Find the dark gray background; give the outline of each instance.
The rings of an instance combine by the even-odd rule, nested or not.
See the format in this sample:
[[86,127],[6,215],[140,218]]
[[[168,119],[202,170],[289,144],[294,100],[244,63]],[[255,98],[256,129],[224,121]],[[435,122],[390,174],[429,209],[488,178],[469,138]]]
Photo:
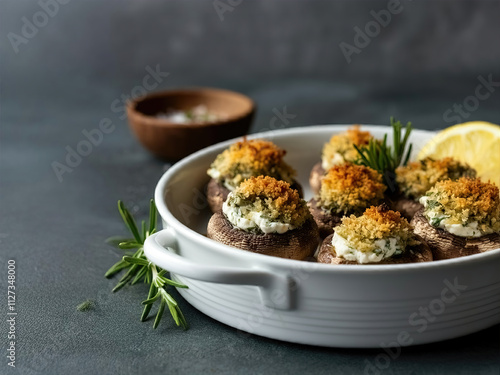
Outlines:
[[[10,32],[22,36],[23,16],[30,20],[41,8],[35,1],[1,0],[1,32],[0,244],[3,273],[0,283],[5,295],[8,258],[17,260],[17,369],[8,368],[4,354],[0,363],[0,374],[221,373],[362,373],[367,360],[373,361],[380,351],[315,348],[242,335],[194,310],[176,294],[192,328],[185,333],[166,318],[155,332],[151,322],[139,323],[140,303],[147,293],[144,285],[109,294],[116,281],[103,278],[103,273],[121,254],[102,242],[107,236],[125,233],[116,209],[116,201],[121,198],[140,217],[145,215],[148,201],[160,176],[169,165],[150,156],[134,139],[120,113],[111,109],[111,104],[142,82],[147,65],[171,73],[157,89],[197,85],[217,86],[240,91],[256,99],[259,109],[252,131],[268,128],[275,109],[297,115],[286,127],[328,123],[386,123],[391,115],[425,129],[437,129],[454,123],[443,118],[445,112],[474,94],[480,75],[500,82],[500,3],[496,1],[467,1],[401,2],[403,10],[348,64],[339,47],[340,42],[353,44],[355,26],[362,28],[374,18],[369,11],[386,9],[387,1],[244,1],[220,19],[211,1],[73,1],[60,6],[56,14],[15,52],[8,38]],[[406,348],[383,374],[499,374],[499,330],[497,326],[467,337],[430,345]],[[59,183],[50,163],[64,160],[67,145],[74,148],[84,138],[81,130],[97,128],[102,118],[112,119],[115,129]],[[458,119],[500,122],[500,90]],[[74,308],[87,297],[96,301],[96,309],[83,313]],[[0,341],[5,348],[7,324],[2,322]]]

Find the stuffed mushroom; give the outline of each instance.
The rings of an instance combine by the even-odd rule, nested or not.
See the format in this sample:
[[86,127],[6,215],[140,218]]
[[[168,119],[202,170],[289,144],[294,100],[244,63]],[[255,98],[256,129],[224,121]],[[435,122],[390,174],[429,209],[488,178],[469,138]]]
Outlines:
[[342,216],[353,214],[357,216],[361,215],[368,207],[380,204],[384,198],[384,194],[386,187],[383,183],[383,178],[381,174],[374,170],[368,167],[347,163],[345,163],[331,168],[323,178],[319,194],[308,203],[311,212],[319,228],[321,237],[323,238],[334,232],[334,227],[340,224]]
[[423,209],[417,212],[412,220],[416,233],[426,240],[434,254],[436,260],[453,258],[480,253],[500,248],[500,204],[499,189],[495,184],[482,182],[478,179],[467,178],[463,177],[456,181],[448,180],[439,182],[420,199]]
[[301,199],[297,191],[291,188],[287,182],[277,180],[268,176],[251,177],[239,185],[234,191],[230,192],[221,211],[214,213],[208,224],[207,233],[208,237],[221,243],[257,253],[284,258],[303,260],[313,255],[319,243],[318,228],[308,209],[305,201]]
[[461,177],[476,177],[476,171],[466,164],[463,164],[449,157],[438,160],[430,158],[426,158],[420,161],[412,162],[405,166],[397,167],[396,172],[397,193],[391,201],[391,208],[402,213],[403,216],[410,220],[418,210],[422,208],[419,199],[431,188],[439,181],[450,179],[455,180]]
[[411,226],[406,219],[401,216],[399,212],[393,211],[384,204],[380,206],[367,209],[362,216],[357,217],[353,215],[343,218],[341,224],[335,229],[335,233],[329,236],[324,240],[317,257],[318,262],[330,264],[394,264],[433,261],[432,252],[427,244],[414,234]]
[[334,166],[348,162],[352,162],[356,160],[358,156],[358,153],[353,145],[360,146],[368,145],[369,141],[373,136],[367,131],[361,131],[359,125],[355,125],[345,132],[332,136],[329,142],[324,145],[322,152],[322,160],[314,166],[310,174],[309,183],[314,194],[320,193],[321,179],[328,170]]
[[295,180],[296,173],[293,168],[283,161],[286,151],[281,149],[271,142],[264,140],[246,140],[246,138],[241,141],[234,144],[217,156],[215,160],[211,165],[207,172],[211,179],[208,184],[207,189],[207,201],[213,213],[217,212],[222,209],[222,205],[229,193],[239,186],[239,184],[248,178],[263,175],[287,182],[302,195],[302,188]]

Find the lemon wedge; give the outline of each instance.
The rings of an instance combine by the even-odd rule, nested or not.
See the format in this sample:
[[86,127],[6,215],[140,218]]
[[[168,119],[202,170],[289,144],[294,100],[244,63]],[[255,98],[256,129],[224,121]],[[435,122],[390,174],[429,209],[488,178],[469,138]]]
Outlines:
[[449,156],[468,164],[478,172],[478,176],[484,181],[490,180],[500,187],[500,126],[491,123],[478,121],[476,122],[469,122],[452,126],[440,132],[428,142],[421,150],[418,155],[418,160],[427,157],[438,159]]

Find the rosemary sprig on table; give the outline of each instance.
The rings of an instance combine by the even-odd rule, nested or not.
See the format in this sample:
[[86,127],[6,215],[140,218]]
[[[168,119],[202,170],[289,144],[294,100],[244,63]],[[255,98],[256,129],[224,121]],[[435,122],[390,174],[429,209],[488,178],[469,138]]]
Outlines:
[[89,299],[86,300],[78,305],[77,305],[76,309],[83,312],[88,311],[94,309],[95,305],[94,301]]
[[383,175],[384,181],[388,188],[395,192],[396,187],[395,178],[395,171],[398,166],[407,164],[412,150],[412,143],[407,147],[409,136],[412,130],[411,121],[406,124],[404,137],[402,134],[403,126],[401,122],[391,117],[390,121],[393,131],[393,147],[387,145],[387,133],[381,142],[372,138],[367,146],[358,147],[354,145],[359,155],[356,164],[364,165],[376,170]]
[[145,239],[150,235],[156,232],[157,216],[156,206],[153,199],[150,201],[149,222],[147,226],[144,220],[141,223],[140,231],[131,213],[127,210],[122,201],[118,201],[118,208],[121,216],[125,224],[132,234],[133,238],[110,237],[106,242],[113,244],[123,250],[136,249],[135,253],[125,256],[104,274],[108,278],[123,270],[127,270],[112,291],[115,292],[119,290],[127,284],[133,285],[142,280],[150,286],[147,299],[141,303],[145,305],[141,317],[141,322],[146,320],[154,303],[159,300],[159,308],[152,328],[157,328],[160,322],[164,312],[165,306],[168,306],[170,312],[176,324],[186,329],[188,328],[187,322],[176,301],[165,289],[169,285],[181,288],[187,288],[187,286],[168,279],[165,275],[167,271],[160,268],[152,263],[145,257],[143,247]]

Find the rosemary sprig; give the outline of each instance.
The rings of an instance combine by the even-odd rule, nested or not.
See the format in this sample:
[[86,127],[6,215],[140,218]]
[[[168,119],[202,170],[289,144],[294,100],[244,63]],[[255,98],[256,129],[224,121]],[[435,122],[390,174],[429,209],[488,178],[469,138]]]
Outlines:
[[407,146],[409,136],[412,130],[411,122],[408,122],[405,128],[404,137],[402,134],[403,126],[401,122],[391,117],[390,120],[393,131],[393,147],[387,145],[387,133],[381,142],[371,138],[368,145],[360,147],[354,145],[359,155],[356,164],[364,165],[376,170],[383,175],[384,182],[391,191],[395,191],[397,186],[395,182],[395,171],[398,166],[407,164],[411,153],[412,147],[411,143]]
[[95,305],[94,301],[89,299],[88,299],[83,302],[79,304],[76,308],[78,311],[82,311],[83,312],[88,311],[94,309]]
[[107,278],[111,277],[117,273],[126,269],[128,270],[122,277],[112,291],[116,292],[128,284],[133,285],[142,280],[150,286],[147,300],[141,302],[144,306],[140,321],[146,321],[154,303],[159,300],[159,308],[153,326],[156,329],[160,322],[164,312],[165,306],[168,306],[170,312],[176,324],[187,330],[188,324],[177,303],[173,297],[169,294],[165,288],[169,285],[181,288],[187,288],[187,286],[171,280],[164,276],[168,272],[158,267],[152,263],[145,257],[143,247],[145,239],[152,234],[156,232],[157,216],[156,206],[154,200],[150,200],[149,223],[142,221],[140,231],[132,215],[124,205],[122,201],[118,201],[118,209],[125,224],[132,234],[133,238],[110,237],[105,241],[124,250],[136,249],[135,253],[125,256],[111,267],[105,274]]

